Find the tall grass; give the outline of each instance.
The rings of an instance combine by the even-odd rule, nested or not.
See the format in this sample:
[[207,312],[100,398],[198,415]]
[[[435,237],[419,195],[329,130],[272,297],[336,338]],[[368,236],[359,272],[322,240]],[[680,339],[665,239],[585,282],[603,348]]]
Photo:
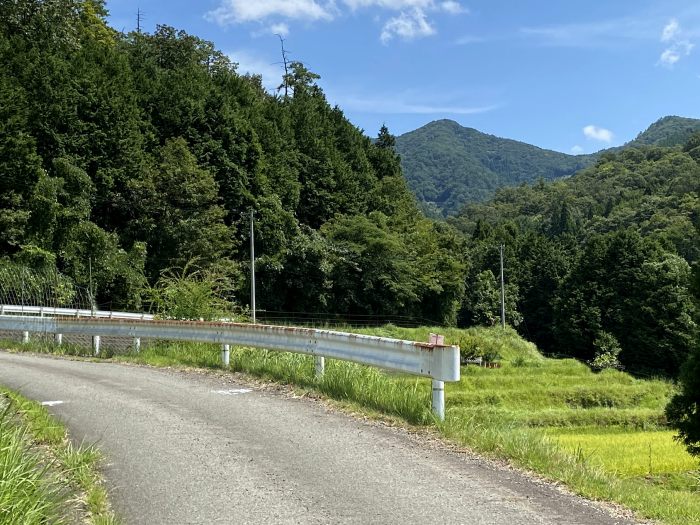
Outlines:
[[108,525],[117,523],[117,519],[110,510],[106,492],[97,468],[102,458],[98,450],[90,445],[75,446],[68,440],[65,428],[53,418],[43,406],[24,398],[15,392],[0,387],[0,405],[4,406],[0,421],[0,524],[59,524],[75,521],[76,515],[85,514],[90,523]]
[[0,470],[0,524],[14,525],[18,523],[29,524],[62,524],[62,493],[56,477],[52,473],[44,458],[37,452],[31,450],[28,428],[15,420],[9,403],[0,396]]

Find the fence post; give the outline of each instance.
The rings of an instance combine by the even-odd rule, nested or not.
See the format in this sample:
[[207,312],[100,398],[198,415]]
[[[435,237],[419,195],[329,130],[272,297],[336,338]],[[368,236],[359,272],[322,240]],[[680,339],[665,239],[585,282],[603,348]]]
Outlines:
[[230,345],[228,344],[222,344],[221,358],[223,367],[229,367],[230,357]]
[[315,375],[316,379],[320,379],[324,375],[325,369],[325,356],[314,356],[315,370]]
[[30,340],[30,338],[29,331],[23,331],[22,342],[24,344],[28,344]]
[[95,334],[92,338],[92,343],[94,354],[94,356],[99,356],[100,350],[100,336]]
[[62,345],[62,335],[64,335],[60,333],[56,333],[55,335],[54,333],[54,338],[55,344],[59,346]]
[[141,344],[141,340],[138,336],[133,339],[133,343],[134,349],[136,353],[140,353]]

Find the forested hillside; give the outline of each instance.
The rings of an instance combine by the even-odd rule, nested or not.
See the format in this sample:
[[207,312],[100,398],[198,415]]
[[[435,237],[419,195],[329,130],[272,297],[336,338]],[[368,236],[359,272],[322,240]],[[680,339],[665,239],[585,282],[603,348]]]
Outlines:
[[597,164],[566,180],[501,189],[490,203],[469,205],[451,222],[472,238],[467,249],[471,262],[467,280],[467,296],[460,321],[466,324],[484,322],[495,308],[483,308],[483,297],[497,302],[498,243],[505,243],[509,319],[526,336],[548,351],[571,355],[606,366],[619,362],[630,370],[641,374],[676,373],[697,338],[695,312],[689,288],[692,266],[697,270],[700,257],[700,133],[692,137],[682,148],[642,147],[602,155]]
[[[571,155],[543,149],[527,144],[482,133],[474,129],[462,127],[454,121],[440,119],[396,138],[396,151],[400,154],[403,169],[410,188],[416,195],[423,210],[431,216],[447,216],[457,214],[464,204],[486,201],[493,196],[497,188],[519,185],[524,182],[533,182],[539,179],[550,180],[568,176],[594,163],[602,152],[585,155]],[[611,151],[617,151],[628,147],[648,145],[673,146],[685,143],[694,132],[700,131],[700,120],[670,116],[660,119],[630,142]]]
[[106,26],[104,4],[98,0],[22,0],[0,3],[0,255],[9,263],[44,269],[55,268],[79,286],[94,287],[99,304],[116,308],[140,308],[144,289],[169,268],[194,267],[229,282],[231,298],[244,305],[248,303],[248,210],[256,211],[258,308],[293,311],[338,311],[347,313],[416,316],[443,323],[454,320],[463,289],[460,258],[450,229],[423,219],[402,177],[391,136],[385,130],[374,144],[347,120],[340,109],[329,106],[312,73],[300,63],[292,63],[279,95],[266,93],[259,78],[237,74],[235,57],[226,57],[210,43],[163,25],[153,34],[120,34]]
[[484,201],[493,196],[497,188],[543,179],[548,180],[570,175],[594,162],[588,155],[575,156],[536,147],[528,144],[483,133],[471,128],[463,127],[451,120],[442,120],[433,122],[396,138],[396,151],[401,156],[402,167],[409,185],[427,213],[434,216],[453,215],[466,203]]
[[[688,288],[691,268],[700,258],[698,195],[700,140],[696,134],[681,147],[647,146],[603,154],[595,165],[568,179],[498,190],[492,202],[470,206],[445,223],[428,220],[421,213],[403,177],[394,137],[383,126],[374,142],[348,121],[340,108],[330,106],[316,82],[318,76],[295,61],[277,93],[267,93],[258,77],[238,74],[235,62],[206,41],[163,25],[153,34],[116,32],[106,25],[103,2],[88,0],[18,0],[0,5],[0,277],[29,269],[56,274],[56,295],[74,286],[92,290],[100,307],[138,310],[152,300],[152,288],[187,271],[217,283],[217,293],[244,307],[249,301],[249,212],[256,214],[257,309],[386,317],[401,316],[436,324],[496,324],[499,316],[498,244],[506,243],[507,321],[547,351],[574,355],[599,367],[622,365],[638,374],[676,374],[697,332]],[[480,144],[483,153],[458,158],[481,168],[485,185],[498,169],[516,173],[517,179],[575,172],[582,160],[465,130],[464,139]],[[434,128],[437,135],[456,124],[443,121]]]

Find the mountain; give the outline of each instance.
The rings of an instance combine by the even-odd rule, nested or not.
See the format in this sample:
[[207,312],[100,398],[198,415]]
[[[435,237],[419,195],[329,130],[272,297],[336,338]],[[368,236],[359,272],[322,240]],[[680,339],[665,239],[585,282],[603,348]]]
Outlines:
[[700,119],[695,119],[676,116],[666,116],[655,122],[646,130],[638,135],[634,140],[627,143],[623,147],[650,145],[663,146],[675,146],[687,142],[691,135],[700,131]]
[[[514,186],[540,179],[550,180],[568,176],[593,164],[602,152],[586,155],[571,155],[541,148],[521,142],[489,135],[472,128],[466,128],[451,120],[439,120],[397,137],[396,150],[401,157],[402,168],[409,186],[417,197],[424,211],[433,217],[453,215],[466,203],[482,202],[493,196],[496,189],[505,186]],[[661,118],[630,142],[614,150],[635,146],[649,145],[670,146],[683,143],[696,131],[700,130],[700,120],[673,116]]]

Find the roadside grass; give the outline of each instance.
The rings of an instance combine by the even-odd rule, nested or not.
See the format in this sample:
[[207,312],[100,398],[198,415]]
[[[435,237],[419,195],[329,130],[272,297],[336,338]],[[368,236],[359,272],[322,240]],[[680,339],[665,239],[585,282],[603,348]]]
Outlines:
[[[430,411],[430,380],[339,361],[326,360],[326,373],[315,379],[313,358],[303,355],[232,347],[229,369],[315,391],[370,414],[386,414],[416,425],[432,425],[447,438],[493,458],[506,458],[516,465],[567,485],[571,490],[592,499],[621,503],[640,516],[672,524],[700,523],[700,476],[697,459],[690,456],[667,429],[663,410],[675,387],[671,382],[659,379],[638,379],[614,369],[595,373],[577,360],[544,358],[533,345],[520,338],[514,330],[495,328],[446,329],[426,327],[409,329],[390,326],[368,329],[345,329],[352,332],[414,340],[427,340],[429,332],[443,332],[448,343],[464,345],[481,354],[500,356],[501,368],[463,367],[460,383],[446,383],[446,421],[438,422]],[[218,345],[161,342],[144,347],[140,353],[114,356],[113,360],[167,366],[221,368]]]
[[95,447],[83,445],[76,447],[68,440],[66,429],[52,417],[45,408],[13,391],[0,387],[0,405],[4,404],[3,414],[0,418],[0,499],[0,523],[25,524],[63,523],[75,520],[68,517],[87,512],[88,521],[95,525],[106,525],[117,524],[118,520],[110,510],[106,492],[97,469],[103,457]]

